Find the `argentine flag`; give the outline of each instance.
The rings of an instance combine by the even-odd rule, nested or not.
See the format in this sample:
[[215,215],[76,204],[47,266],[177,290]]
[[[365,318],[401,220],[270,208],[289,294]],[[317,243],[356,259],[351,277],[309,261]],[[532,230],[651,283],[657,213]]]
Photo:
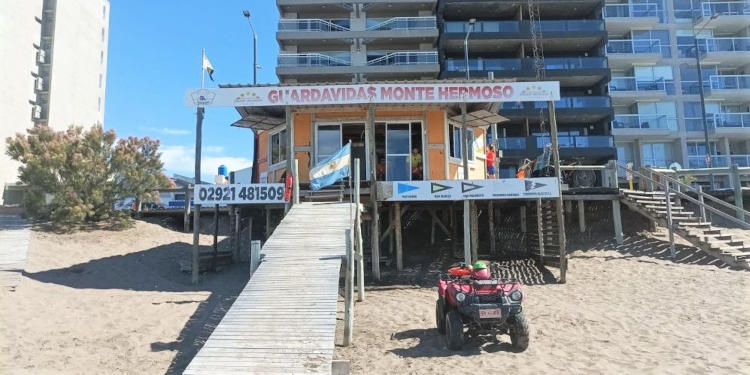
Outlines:
[[337,152],[316,165],[310,171],[310,186],[313,191],[317,191],[327,186],[329,186],[344,178],[348,177],[350,173],[351,155],[351,145],[347,144]]

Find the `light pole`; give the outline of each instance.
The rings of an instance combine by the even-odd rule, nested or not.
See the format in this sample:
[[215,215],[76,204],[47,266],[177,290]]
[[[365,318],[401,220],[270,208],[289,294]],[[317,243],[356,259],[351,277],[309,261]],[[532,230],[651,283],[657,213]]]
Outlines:
[[257,67],[258,69],[257,60],[257,40],[258,38],[253,26],[251,19],[251,15],[249,10],[243,10],[243,14],[247,19],[251,29],[253,36],[253,85],[257,85]]
[[466,80],[470,79],[469,59],[468,50],[468,40],[470,35],[473,30],[476,20],[475,18],[471,18],[469,21],[469,25],[465,36],[464,43],[464,51],[466,74]]
[[[700,60],[700,52],[697,41],[698,35],[707,27],[710,22],[718,17],[718,13],[714,13],[702,28],[696,32],[694,27],[695,19],[692,20],[691,27],[694,40],[694,51],[696,62],[699,87],[700,104],[701,108],[702,122],[704,132],[705,150],[705,158],[706,168],[711,168],[711,163],[710,146],[705,105],[705,95],[703,83],[701,63]],[[710,175],[710,188],[712,191],[715,182],[713,172]]]

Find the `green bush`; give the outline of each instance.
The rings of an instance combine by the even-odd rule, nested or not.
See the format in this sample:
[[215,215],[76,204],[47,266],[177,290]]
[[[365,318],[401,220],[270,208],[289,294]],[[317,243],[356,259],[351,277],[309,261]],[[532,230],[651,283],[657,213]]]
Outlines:
[[27,214],[40,219],[48,219],[57,224],[78,224],[116,219],[121,219],[114,209],[114,201],[131,196],[142,200],[150,197],[156,189],[169,186],[169,181],[162,172],[163,164],[160,160],[159,140],[132,137],[118,140],[113,130],[105,130],[97,124],[88,130],[73,126],[64,131],[55,131],[44,125],[37,125],[22,134],[7,138],[7,155],[23,164],[19,169],[19,180],[28,186],[25,203]]

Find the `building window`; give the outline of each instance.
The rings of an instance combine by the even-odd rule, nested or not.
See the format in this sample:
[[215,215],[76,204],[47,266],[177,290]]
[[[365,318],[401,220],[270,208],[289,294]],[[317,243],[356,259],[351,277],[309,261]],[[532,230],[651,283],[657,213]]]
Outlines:
[[103,78],[102,74],[100,72],[99,77],[99,88],[102,88]]
[[106,5],[104,5],[103,8],[103,19],[106,19],[106,14],[107,8],[106,10]]
[[340,125],[320,125],[317,127],[316,138],[316,159],[315,164],[319,163],[326,158],[336,153],[342,146],[342,134]]
[[100,65],[104,64],[103,63],[104,55],[104,51],[100,51]]
[[106,41],[105,40],[106,35],[105,30],[105,28],[102,28],[101,34],[102,38],[102,42]]
[[651,143],[642,145],[642,165],[646,166],[661,167],[667,168],[673,161],[673,155],[672,144],[668,143]]
[[286,129],[279,132],[271,135],[270,149],[271,161],[271,165],[274,165],[286,161],[287,146],[286,133]]
[[[706,152],[705,142],[687,142],[687,151],[689,156],[704,156]],[[709,142],[712,155],[717,155],[716,146],[716,142],[712,141]]]
[[[460,138],[461,130],[461,126],[450,125],[449,133],[450,151],[450,156],[456,158],[462,158],[461,137]],[[468,128],[466,131],[466,135],[468,138],[469,143],[468,152],[469,150],[468,159],[470,160],[474,160],[474,150],[473,143],[474,145],[475,136],[472,128]]]
[[659,40],[660,50],[663,57],[671,57],[671,51],[669,34],[669,30],[635,30],[631,32],[631,39],[636,40]]
[[97,105],[98,111],[101,112],[101,97],[98,97]]

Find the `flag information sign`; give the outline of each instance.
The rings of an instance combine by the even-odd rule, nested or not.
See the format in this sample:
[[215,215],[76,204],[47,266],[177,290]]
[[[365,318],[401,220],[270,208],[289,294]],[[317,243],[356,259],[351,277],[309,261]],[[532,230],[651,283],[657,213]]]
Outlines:
[[461,180],[400,181],[391,182],[392,186],[391,196],[382,200],[391,201],[426,201],[445,200],[452,201],[468,199],[473,200],[483,200],[555,198],[560,196],[557,178],[551,177],[543,178],[513,179]]
[[205,184],[195,185],[194,190],[194,204],[208,205],[225,204],[249,204],[272,203],[284,203],[284,184],[280,183],[273,183],[269,184],[233,184],[227,185]]
[[423,84],[417,83],[377,84],[322,85],[314,86],[269,86],[199,89],[187,90],[186,105],[190,107],[251,107],[296,105],[392,104],[435,103],[450,103],[465,102],[470,103],[497,102],[547,101],[560,99],[559,81],[542,81],[538,82],[472,83],[441,83]]

